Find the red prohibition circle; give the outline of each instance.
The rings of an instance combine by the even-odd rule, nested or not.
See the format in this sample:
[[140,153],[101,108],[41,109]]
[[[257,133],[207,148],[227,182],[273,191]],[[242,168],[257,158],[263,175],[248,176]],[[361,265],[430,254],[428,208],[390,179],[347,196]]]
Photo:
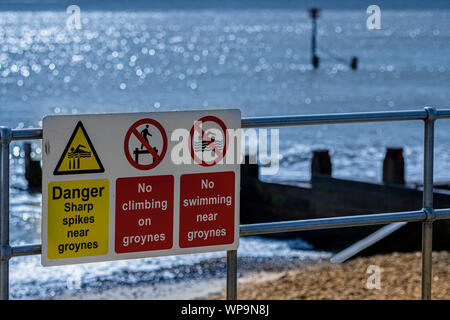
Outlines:
[[[164,129],[160,123],[155,120],[149,118],[145,118],[138,121],[133,124],[128,130],[125,136],[124,143],[124,152],[127,159],[130,164],[134,167],[140,170],[149,170],[157,166],[163,159],[167,150],[168,141],[167,140],[167,136]],[[139,132],[136,128],[143,124],[148,124],[152,125],[157,128],[160,132],[162,137],[163,144],[160,156],[151,147],[151,145],[141,138]],[[149,153],[153,156],[155,160],[150,164],[143,165],[138,163],[131,155],[129,148],[129,140],[133,134],[144,146]]]
[[[214,116],[205,116],[196,121],[191,129],[189,139],[190,151],[192,159],[197,163],[201,165],[206,167],[215,165],[222,160],[226,153],[229,141],[229,138],[226,126],[222,120]],[[214,161],[207,162],[197,157],[193,149],[193,137],[195,130],[199,123],[211,121],[217,123],[221,128],[224,133],[225,144],[224,145],[223,151],[219,154],[215,151],[218,157]],[[201,134],[204,138],[204,132],[201,128],[197,128],[202,130]],[[214,144],[210,140],[208,144]]]

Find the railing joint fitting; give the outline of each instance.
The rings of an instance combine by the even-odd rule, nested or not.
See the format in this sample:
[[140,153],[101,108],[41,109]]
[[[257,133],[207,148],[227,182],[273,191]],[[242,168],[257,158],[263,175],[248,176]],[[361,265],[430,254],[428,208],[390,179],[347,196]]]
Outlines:
[[424,223],[425,222],[432,222],[436,220],[436,216],[435,212],[433,208],[423,208],[422,210],[424,211],[425,215]]
[[0,245],[0,261],[9,261],[9,260],[12,256],[12,249],[10,245]]
[[427,119],[426,117],[425,121],[435,121],[438,117],[438,112],[436,108],[432,107],[426,107],[424,108],[427,113]]
[[8,144],[11,142],[12,138],[12,130],[8,127],[0,126],[0,144]]

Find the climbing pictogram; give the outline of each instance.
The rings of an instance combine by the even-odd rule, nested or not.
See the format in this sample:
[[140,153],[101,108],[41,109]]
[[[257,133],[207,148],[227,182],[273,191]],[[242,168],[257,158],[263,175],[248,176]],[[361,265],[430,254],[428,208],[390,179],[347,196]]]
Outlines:
[[136,122],[130,127],[125,136],[124,145],[124,150],[126,158],[132,166],[140,170],[148,170],[157,166],[163,159],[167,149],[167,136],[164,129],[159,122],[148,118],[146,119],[142,119]]

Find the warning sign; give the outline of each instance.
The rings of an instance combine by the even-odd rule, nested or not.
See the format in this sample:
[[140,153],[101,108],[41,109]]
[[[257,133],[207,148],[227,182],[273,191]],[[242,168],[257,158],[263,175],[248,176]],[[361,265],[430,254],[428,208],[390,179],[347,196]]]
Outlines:
[[163,127],[156,121],[152,119],[141,119],[133,124],[126,133],[124,143],[124,152],[130,164],[134,167],[140,170],[149,170],[157,166],[163,159],[167,149],[167,136]]
[[42,264],[48,266],[217,251],[236,250],[239,244],[239,209],[240,163],[230,159],[239,159],[241,115],[239,110],[201,110],[197,111],[46,116],[43,120],[42,187]]
[[79,121],[75,128],[59,161],[54,171],[54,175],[93,173],[104,172],[103,166],[81,121]]
[[108,229],[109,207],[109,184],[107,179],[100,179],[98,180],[86,180],[54,182],[49,184],[48,189],[48,209],[50,213],[48,217],[48,224],[47,253],[48,259],[56,259],[100,255],[108,253]]

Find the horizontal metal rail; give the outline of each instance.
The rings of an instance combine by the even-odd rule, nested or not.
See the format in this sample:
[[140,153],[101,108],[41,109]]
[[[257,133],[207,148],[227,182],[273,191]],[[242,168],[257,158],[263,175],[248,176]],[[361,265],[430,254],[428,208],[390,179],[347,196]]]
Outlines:
[[43,135],[43,130],[39,128],[32,128],[30,129],[13,129],[12,132],[12,140],[27,140],[42,139]]
[[443,119],[448,118],[446,119],[450,118],[450,109],[437,109],[436,111],[436,115],[437,119]]
[[[310,115],[301,115],[245,118],[241,120],[241,128],[251,128],[331,124],[372,122],[422,120],[425,122],[424,141],[424,170],[423,209],[415,211],[358,215],[339,217],[285,221],[266,223],[240,225],[240,236],[246,236],[276,233],[324,229],[386,224],[397,222],[406,222],[421,221],[423,226],[422,237],[422,299],[431,299],[432,243],[432,221],[450,218],[450,208],[442,209],[433,209],[433,174],[434,122],[438,119],[450,119],[450,109],[436,109],[427,107],[421,110],[388,111]],[[3,189],[0,194],[0,299],[8,299],[9,293],[9,266],[8,261],[12,257],[41,254],[42,250],[41,244],[34,244],[10,247],[9,240],[9,145],[12,140],[24,140],[43,139],[43,130],[38,128],[22,129],[11,129],[0,126],[1,161],[0,182]],[[227,253],[227,298],[237,299],[237,250],[232,250]]]
[[41,254],[42,250],[42,245],[40,244],[29,244],[31,245],[16,246],[11,248],[11,255],[12,257],[23,256],[34,255]]
[[[283,126],[290,126],[313,125],[328,124],[374,122],[404,121],[413,120],[426,120],[428,116],[427,110],[406,110],[404,111],[390,111],[370,112],[350,113],[328,114],[297,115],[285,116],[278,116],[256,117],[243,118],[241,121],[242,128],[274,127]],[[25,140],[42,139],[43,133],[41,128],[30,128],[28,129],[12,129],[12,140]],[[450,118],[450,109],[442,109],[436,111],[436,118]]]
[[435,219],[438,220],[450,219],[450,209],[434,209],[433,212],[434,216],[435,214]]
[[[395,222],[418,222],[427,220],[427,215],[425,210],[389,213],[379,213],[338,217],[310,219],[284,221],[252,224],[246,224],[240,225],[240,236],[249,236],[265,234],[304,231],[319,230],[337,228],[362,226],[373,225],[387,224]],[[35,255],[41,253],[41,244],[27,245],[12,247],[12,256],[18,256]],[[433,211],[437,220],[446,219],[450,219],[450,209],[437,209]]]
[[[415,120],[426,120],[428,116],[427,110],[414,110],[406,111],[392,111],[372,112],[350,113],[310,115],[297,115],[287,116],[265,117],[261,117],[243,118],[241,122],[243,128],[271,127],[286,126],[314,125],[323,124],[355,123],[364,122],[400,121]],[[443,117],[448,113],[444,113],[440,116]],[[446,111],[450,113],[450,109]]]
[[364,226],[369,225],[386,224],[394,222],[400,222],[423,221],[426,219],[426,215],[425,211],[421,210],[419,211],[375,214],[359,215],[338,217],[298,220],[253,224],[241,225],[240,230],[241,236],[288,232],[326,229],[347,227]]

